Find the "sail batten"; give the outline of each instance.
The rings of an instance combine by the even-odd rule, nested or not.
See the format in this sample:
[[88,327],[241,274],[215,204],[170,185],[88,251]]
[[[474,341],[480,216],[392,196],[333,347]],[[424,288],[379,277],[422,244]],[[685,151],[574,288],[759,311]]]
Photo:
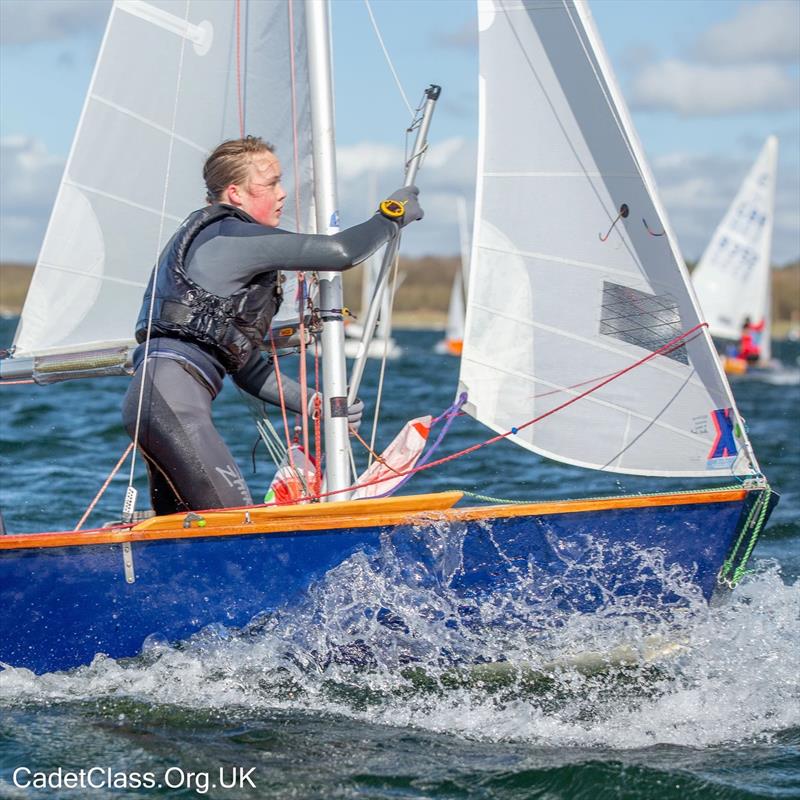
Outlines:
[[105,281],[111,283],[133,287],[144,290],[146,284],[140,281],[135,281],[113,276],[98,276],[79,269],[45,262],[40,262],[38,266],[42,269],[50,270],[66,274],[69,274],[94,281]]
[[207,148],[200,144],[186,137],[176,134],[173,129],[157,123],[133,111],[98,94],[92,94],[90,99],[95,102],[103,105],[119,113],[145,125],[189,147],[193,148],[199,152],[205,154],[207,153]]
[[468,395],[468,412],[497,432],[506,432],[533,419],[540,420],[512,436],[520,446],[567,463],[629,474],[673,476],[748,475],[758,471],[729,389],[701,323],[698,308],[644,155],[585,4],[578,0],[509,2],[488,0],[479,4],[480,52],[479,153],[475,236],[460,383]]
[[69,180],[65,180],[64,184],[79,190],[84,193],[93,195],[116,202],[134,209],[146,212],[159,218],[178,224],[184,219],[182,217],[166,213],[160,208],[135,202],[118,195],[105,191],[98,187],[95,187]]

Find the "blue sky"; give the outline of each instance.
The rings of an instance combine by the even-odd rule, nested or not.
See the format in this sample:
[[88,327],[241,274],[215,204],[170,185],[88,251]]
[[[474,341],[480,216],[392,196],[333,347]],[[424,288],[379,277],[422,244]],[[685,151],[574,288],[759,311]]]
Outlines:
[[[684,254],[697,259],[768,134],[777,133],[781,144],[773,260],[780,264],[800,257],[800,2],[793,0],[595,0],[590,7],[630,108]],[[106,0],[0,0],[0,259],[34,261],[85,94],[110,3]],[[410,99],[416,103],[428,82],[445,87],[433,126],[431,154],[420,176],[426,224],[410,229],[406,244],[409,253],[456,254],[458,242],[453,199],[458,193],[470,198],[473,192],[477,105],[476,86],[477,61],[476,12],[472,0],[372,0],[373,11]],[[334,0],[333,7],[341,207],[345,224],[356,222],[368,212],[372,199],[364,196],[367,178],[374,175],[385,192],[400,182],[407,111],[383,58],[362,0]]]

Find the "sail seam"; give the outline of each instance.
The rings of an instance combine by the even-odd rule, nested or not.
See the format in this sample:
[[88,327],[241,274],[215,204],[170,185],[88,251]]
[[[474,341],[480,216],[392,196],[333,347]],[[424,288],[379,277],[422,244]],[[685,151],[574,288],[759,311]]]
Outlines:
[[163,212],[163,217],[178,223],[183,222],[182,218],[133,201],[127,200],[117,195],[94,188],[87,185],[78,183],[70,179],[65,178],[63,183],[74,187],[84,192],[88,192],[97,196],[106,198],[127,206],[156,215],[161,217]]
[[[624,358],[629,358],[630,354],[626,351],[615,348],[604,342],[584,337],[547,324],[515,316],[496,308],[475,302],[473,307],[495,317],[500,317],[530,328],[538,329],[573,340]],[[684,378],[683,373],[669,369],[669,364],[649,363],[650,367],[657,369],[673,377]],[[489,362],[493,366],[496,362],[496,358]],[[696,384],[703,387],[702,383]]]
[[553,171],[495,171],[482,173],[482,177],[504,178],[509,177],[573,177],[582,178],[586,177],[591,178],[621,178],[640,179],[639,173],[617,172],[604,172],[584,170],[585,171],[565,171],[561,172]]
[[649,283],[643,277],[641,273],[589,262],[581,261],[544,253],[506,248],[494,247],[478,244],[476,249],[505,255],[509,255],[532,259],[539,259],[550,262],[595,270],[608,274],[618,275],[630,279],[638,280],[645,284],[649,287]]
[[95,275],[77,269],[54,264],[44,261],[40,261],[39,266],[55,271],[70,274],[101,281],[139,288],[145,288],[146,284],[141,282],[134,281],[105,274]]
[[207,153],[207,149],[187,138],[177,134],[171,133],[169,129],[125,107],[111,101],[97,94],[91,94],[91,99],[147,126],[192,148],[205,155]]

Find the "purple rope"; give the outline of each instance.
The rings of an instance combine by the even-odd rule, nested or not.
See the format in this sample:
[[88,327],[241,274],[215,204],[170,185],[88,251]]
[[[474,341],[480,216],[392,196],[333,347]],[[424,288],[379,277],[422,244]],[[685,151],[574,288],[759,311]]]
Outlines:
[[[467,399],[467,393],[462,393],[454,404],[447,409],[439,416],[432,420],[431,427],[441,420],[447,418],[437,438],[431,446],[420,458],[415,465],[415,469],[426,463],[431,457],[437,449],[447,433],[453,421],[461,412],[461,408]],[[414,471],[407,475],[395,486],[386,492],[374,497],[386,497],[390,496],[405,485],[413,476]]]

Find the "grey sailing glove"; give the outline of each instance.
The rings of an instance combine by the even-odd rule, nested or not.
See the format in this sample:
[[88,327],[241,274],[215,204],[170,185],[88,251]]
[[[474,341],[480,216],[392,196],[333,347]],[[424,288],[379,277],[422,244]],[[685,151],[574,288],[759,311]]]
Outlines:
[[348,428],[354,431],[358,431],[362,420],[364,408],[364,404],[362,400],[357,397],[347,410],[348,422]]
[[378,210],[384,216],[396,222],[403,227],[416,220],[421,220],[424,216],[424,212],[418,202],[419,188],[413,185],[407,187],[403,187],[397,190],[381,203]]
[[[360,426],[362,420],[364,408],[364,404],[361,399],[356,398],[353,403],[349,406],[347,410],[348,428],[357,431]],[[322,401],[322,395],[315,392],[311,392],[311,396],[308,407],[308,415],[313,418],[316,411],[316,398],[319,397]]]

